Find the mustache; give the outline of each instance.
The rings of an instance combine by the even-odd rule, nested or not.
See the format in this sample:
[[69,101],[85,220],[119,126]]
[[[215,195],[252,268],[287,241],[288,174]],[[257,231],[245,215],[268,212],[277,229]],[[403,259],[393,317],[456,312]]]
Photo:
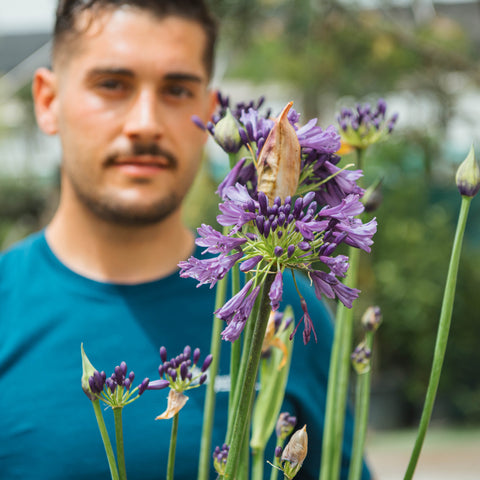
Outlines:
[[131,149],[123,151],[116,152],[108,156],[105,162],[105,166],[110,166],[116,163],[119,157],[126,157],[146,155],[152,156],[163,157],[167,162],[167,167],[172,168],[176,168],[178,164],[178,161],[175,155],[169,151],[161,147],[160,147],[155,143],[144,144],[137,143],[133,144]]

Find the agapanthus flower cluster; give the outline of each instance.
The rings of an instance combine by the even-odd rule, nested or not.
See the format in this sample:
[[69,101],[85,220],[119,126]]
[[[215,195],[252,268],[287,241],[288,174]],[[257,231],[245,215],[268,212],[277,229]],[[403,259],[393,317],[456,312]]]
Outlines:
[[124,361],[118,366],[116,366],[111,376],[107,378],[105,372],[95,370],[92,376],[90,376],[88,381],[91,392],[108,405],[113,408],[121,408],[137,399],[147,388],[150,380],[146,377],[138,386],[132,389],[132,384],[135,377],[133,370],[127,374],[127,365]]
[[223,443],[222,447],[216,446],[213,454],[214,468],[216,472],[217,472],[219,476],[224,476],[226,472],[226,466],[228,457],[229,449],[229,445]]
[[[292,107],[287,114],[288,120],[296,132],[301,152],[300,176],[297,191],[291,194],[303,195],[309,191],[315,191],[316,199],[320,204],[336,205],[348,194],[362,195],[363,191],[356,183],[363,173],[358,170],[345,170],[337,166],[341,158],[336,153],[340,148],[340,137],[335,127],[331,125],[324,129],[317,125],[317,119],[312,119],[302,126],[299,125],[300,116]],[[223,199],[225,189],[238,183],[246,186],[255,199],[257,188],[257,161],[267,139],[275,125],[275,120],[270,117],[270,110],[263,113],[259,110],[263,104],[263,98],[256,102],[241,103],[231,106],[228,98],[219,94],[220,111],[213,116],[212,121],[204,126],[198,119],[194,119],[198,125],[209,131],[218,144],[228,153],[237,152],[243,147],[245,154],[236,164],[219,186],[218,193]]]
[[386,116],[387,105],[384,99],[379,99],[375,108],[372,108],[369,103],[361,104],[357,104],[355,109],[343,108],[337,118],[340,128],[340,132],[343,146],[359,149],[364,149],[380,140],[393,131],[398,118],[397,112],[390,117]]
[[149,382],[148,390],[157,390],[169,387],[173,390],[180,393],[190,389],[198,387],[206,381],[207,377],[207,371],[211,363],[213,358],[211,354],[207,355],[200,368],[198,367],[201,353],[198,347],[193,352],[193,357],[191,347],[187,345],[184,349],[182,353],[168,360],[166,347],[162,346],[159,351],[162,363],[158,368],[160,379]]
[[351,355],[352,366],[358,374],[366,373],[370,370],[371,356],[371,349],[367,345],[365,341],[362,341],[355,349]]
[[[313,283],[317,297],[337,298],[345,305],[350,308],[359,291],[345,286],[337,277],[345,277],[348,267],[348,258],[344,255],[333,255],[338,246],[343,243],[369,251],[376,228],[376,220],[364,224],[354,217],[363,211],[363,207],[357,195],[348,195],[337,206],[320,208],[315,198],[315,191],[294,199],[287,197],[283,203],[278,197],[271,206],[264,192],[258,192],[258,200],[253,199],[245,186],[238,184],[225,190],[226,201],[220,205],[221,214],[216,219],[221,225],[232,227],[228,235],[224,235],[206,224],[197,229],[200,236],[196,241],[198,245],[206,248],[205,252],[219,255],[202,260],[192,257],[187,261],[180,263],[182,277],[193,277],[201,284],[215,285],[236,262],[241,271],[253,273],[253,277],[245,283],[244,287],[222,307],[214,313],[228,323],[227,327],[222,333],[224,339],[233,341],[238,338],[250,314],[259,291],[267,276],[274,276],[269,293],[272,310],[278,310],[283,294],[283,274],[289,270],[301,270],[308,275]],[[304,343],[308,342],[313,328],[306,304],[302,297],[301,305],[304,312]],[[323,264],[324,270],[318,270],[318,264]]]
[[[269,284],[269,296],[272,310],[278,310],[283,294],[283,276],[286,271],[302,270],[312,280],[317,297],[337,298],[350,309],[359,291],[344,285],[338,278],[345,277],[348,267],[348,258],[342,254],[334,255],[338,246],[343,243],[369,252],[376,229],[376,220],[363,224],[357,217],[364,209],[359,196],[364,193],[355,183],[361,172],[349,172],[335,166],[336,157],[334,153],[340,146],[338,134],[333,127],[323,130],[312,120],[303,127],[297,125],[299,117],[289,102],[276,119],[265,118],[252,108],[235,110],[239,127],[234,129],[252,154],[250,159],[244,158],[237,163],[220,186],[219,192],[224,202],[219,205],[221,213],[216,220],[224,227],[224,234],[205,224],[198,229],[200,237],[195,242],[216,257],[201,259],[191,257],[188,261],[180,263],[182,277],[191,277],[212,287],[237,263],[242,272],[250,272],[250,277],[241,290],[214,313],[228,324],[222,334],[225,340],[234,341],[239,337],[252,310],[262,285]],[[304,324],[303,339],[306,344],[315,332],[304,298],[299,291],[301,306],[304,314],[297,326]],[[245,169],[254,169],[245,176]]]

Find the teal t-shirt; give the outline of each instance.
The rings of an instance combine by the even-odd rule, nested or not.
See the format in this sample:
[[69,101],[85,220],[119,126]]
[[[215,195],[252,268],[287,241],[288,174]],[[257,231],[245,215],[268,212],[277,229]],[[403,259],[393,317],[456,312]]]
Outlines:
[[[197,288],[197,281],[179,278],[178,273],[156,281],[133,285],[120,285],[97,282],[76,274],[61,263],[50,249],[43,231],[29,237],[0,256],[0,478],[11,480],[109,479],[109,470],[91,403],[82,391],[80,381],[82,370],[80,352],[81,343],[94,366],[109,375],[122,360],[136,375],[134,386],[145,378],[158,379],[159,347],[166,346],[169,358],[182,352],[185,345],[201,349],[203,359],[209,352],[215,290],[205,286]],[[303,345],[300,331],[296,340],[284,409],[297,416],[299,427],[308,424],[309,452],[298,479],[317,479],[319,466],[329,357],[333,331],[329,313],[323,303],[317,301],[307,282],[302,282],[301,287],[316,329],[318,341]],[[166,409],[168,390],[146,392],[139,400],[124,408],[123,417],[126,461],[129,480],[165,479],[171,420],[153,420]],[[205,388],[188,391],[189,401],[180,414],[175,471],[176,480],[196,479]],[[220,445],[224,442],[228,383],[228,376],[229,344],[223,341],[220,365],[213,445]],[[290,304],[294,307],[297,320],[301,317],[299,302],[292,284],[287,281],[282,305]],[[347,436],[344,446],[344,465],[348,464],[353,419],[347,417]],[[107,409],[104,415],[113,442],[114,438],[112,411]],[[267,459],[273,456],[273,443],[266,453]],[[365,468],[364,480],[370,478]]]

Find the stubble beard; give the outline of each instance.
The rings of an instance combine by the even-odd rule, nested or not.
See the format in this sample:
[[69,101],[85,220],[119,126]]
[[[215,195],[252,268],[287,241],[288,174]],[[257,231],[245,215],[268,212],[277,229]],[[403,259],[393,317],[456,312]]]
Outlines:
[[[96,191],[88,186],[88,178],[81,182],[73,172],[65,171],[69,183],[74,194],[79,202],[92,214],[99,219],[118,226],[148,226],[160,223],[167,218],[180,207],[186,192],[172,192],[164,197],[145,205],[132,204],[132,202],[124,200],[117,195]],[[147,145],[135,144],[132,149],[132,155],[148,154],[153,155],[162,155],[167,161],[167,168],[174,170],[178,167],[178,162],[175,156],[153,144]],[[104,168],[110,168],[115,162],[116,156],[112,155],[105,160]],[[148,183],[150,181],[139,178],[133,181],[139,185]]]

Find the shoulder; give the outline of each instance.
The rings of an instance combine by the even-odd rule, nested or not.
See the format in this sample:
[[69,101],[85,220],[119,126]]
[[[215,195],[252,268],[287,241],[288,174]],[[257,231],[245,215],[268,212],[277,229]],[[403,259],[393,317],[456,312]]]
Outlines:
[[6,250],[0,253],[0,279],[4,277],[3,273],[6,271],[20,271],[24,265],[29,264],[36,259],[38,259],[39,254],[42,250],[45,241],[44,230],[31,234],[31,235],[7,248]]

